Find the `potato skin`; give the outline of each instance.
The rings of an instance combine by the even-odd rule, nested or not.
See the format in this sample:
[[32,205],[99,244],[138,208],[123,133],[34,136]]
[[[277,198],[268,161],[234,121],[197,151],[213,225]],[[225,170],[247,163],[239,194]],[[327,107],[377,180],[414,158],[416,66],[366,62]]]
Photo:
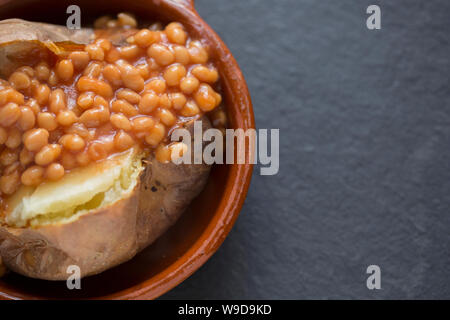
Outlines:
[[90,39],[94,32],[92,29],[84,28],[77,30],[69,30],[68,27],[36,22],[31,22],[19,19],[8,19],[0,21],[0,77],[7,78],[14,70],[23,65],[29,65],[38,62],[43,59],[49,59],[49,55],[54,54],[63,54],[66,50],[77,49],[70,47],[69,43],[80,44],[82,49],[84,44],[89,43]]
[[[50,280],[64,280],[68,278],[67,268],[72,264],[80,267],[82,277],[96,274],[129,260],[163,234],[180,216],[189,204],[203,189],[209,176],[210,166],[203,164],[186,164],[176,165],[172,163],[162,164],[151,155],[146,160],[147,164],[136,187],[129,196],[101,209],[91,211],[72,222],[64,224],[56,224],[35,228],[12,228],[5,225],[0,226],[0,256],[7,267],[13,271],[29,277]],[[204,116],[202,120],[204,130],[211,126]],[[185,126],[188,130],[193,131],[193,120]]]
[[0,77],[7,78],[17,68],[24,65],[31,65],[41,61],[42,59],[52,61],[51,55],[65,56],[71,51],[83,49],[86,44],[90,43],[94,34],[104,37],[108,37],[113,44],[118,45],[127,45],[126,39],[135,33],[137,29],[116,29],[94,30],[90,28],[82,28],[79,30],[71,30],[64,26],[50,24],[37,22],[32,22],[20,19],[9,19],[0,21]]

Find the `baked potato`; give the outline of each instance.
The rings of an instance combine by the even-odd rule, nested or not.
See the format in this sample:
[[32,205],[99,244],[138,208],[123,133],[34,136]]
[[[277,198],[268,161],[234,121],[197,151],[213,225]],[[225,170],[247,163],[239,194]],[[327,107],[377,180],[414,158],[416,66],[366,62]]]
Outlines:
[[[48,181],[34,187],[24,185],[7,200],[5,212],[0,216],[0,259],[8,269],[28,277],[50,280],[66,280],[69,275],[67,271],[70,265],[79,266],[82,277],[96,274],[129,260],[163,234],[179,217],[190,203],[203,189],[209,176],[210,166],[205,164],[185,164],[163,163],[155,159],[155,152],[135,147],[105,159],[73,170],[57,181]],[[88,42],[94,31],[87,29],[76,32],[68,32],[66,28],[14,19],[0,22],[0,72],[4,77],[29,58],[63,54]],[[194,120],[202,120],[203,131],[211,126],[206,116],[190,118],[182,125],[192,133]]]

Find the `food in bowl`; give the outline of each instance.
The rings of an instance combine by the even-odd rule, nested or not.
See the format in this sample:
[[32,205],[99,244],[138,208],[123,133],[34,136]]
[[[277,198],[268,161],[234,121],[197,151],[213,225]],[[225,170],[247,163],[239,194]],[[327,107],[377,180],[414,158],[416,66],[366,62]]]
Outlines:
[[155,24],[138,30],[136,20],[129,14],[119,14],[117,19],[103,17],[94,22],[95,29],[69,30],[64,27],[13,19],[0,21],[0,111],[0,255],[8,269],[29,277],[51,280],[66,280],[69,266],[78,265],[82,277],[99,273],[130,259],[154,241],[170,227],[205,186],[211,167],[206,164],[176,164],[170,161],[186,152],[186,144],[170,141],[170,134],[179,127],[192,131],[194,121],[201,120],[204,129],[213,126],[223,129],[227,123],[218,84],[219,74],[208,54],[208,46],[199,39],[192,39],[181,23]]

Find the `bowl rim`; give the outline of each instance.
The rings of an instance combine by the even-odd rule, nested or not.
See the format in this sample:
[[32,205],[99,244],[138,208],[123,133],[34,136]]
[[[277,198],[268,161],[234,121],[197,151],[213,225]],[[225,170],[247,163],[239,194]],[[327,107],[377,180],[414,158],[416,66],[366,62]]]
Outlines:
[[[156,299],[171,290],[189,277],[205,263],[219,248],[229,233],[239,215],[249,189],[253,168],[253,163],[227,165],[229,170],[224,194],[215,213],[202,233],[188,250],[173,263],[164,268],[161,272],[147,279],[142,282],[108,295],[94,298],[99,299],[127,300],[132,299]],[[252,104],[248,88],[240,67],[227,46],[218,35],[201,17],[195,8],[193,0],[159,0],[161,5],[176,11],[189,21],[193,22],[194,27],[201,37],[207,39],[222,66],[221,70],[222,80],[230,90],[232,96],[227,105],[227,111],[232,109],[234,127],[245,129],[255,129],[255,123]],[[17,299],[3,292],[0,295],[0,299]],[[0,0],[0,5],[5,5],[13,0]]]

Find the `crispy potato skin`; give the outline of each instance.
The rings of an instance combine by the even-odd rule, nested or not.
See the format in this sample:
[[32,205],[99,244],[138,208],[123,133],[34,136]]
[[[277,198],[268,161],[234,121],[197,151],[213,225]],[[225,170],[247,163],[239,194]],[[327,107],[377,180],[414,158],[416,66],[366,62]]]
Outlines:
[[114,45],[127,45],[126,39],[131,35],[135,33],[137,29],[114,29],[94,30],[90,28],[82,28],[79,30],[71,30],[64,26],[50,24],[46,23],[32,22],[19,19],[8,19],[0,21],[0,77],[6,78],[16,69],[24,65],[30,65],[45,60],[51,63],[53,55],[63,56],[67,55],[70,51],[79,50],[91,41],[92,37],[96,34],[103,37],[108,37]]
[[[7,267],[13,271],[29,277],[50,280],[64,280],[68,278],[67,268],[72,264],[80,267],[82,277],[96,274],[129,260],[163,234],[180,216],[189,204],[203,189],[209,176],[210,166],[206,165],[160,163],[151,155],[146,160],[147,164],[139,179],[138,184],[128,197],[103,208],[91,211],[72,222],[64,224],[56,224],[35,228],[12,228],[5,225],[0,226],[0,256]],[[204,130],[210,127],[209,121],[203,116],[202,121]],[[193,132],[193,120],[185,127]]]
[[91,37],[94,33],[92,29],[84,28],[77,30],[70,30],[63,26],[35,22],[31,22],[19,19],[9,19],[0,21],[0,77],[7,78],[14,70],[23,65],[28,65],[33,64],[41,60],[51,60],[51,55],[66,54],[66,51],[76,50],[76,47],[71,47],[70,43],[83,45],[89,43]]

